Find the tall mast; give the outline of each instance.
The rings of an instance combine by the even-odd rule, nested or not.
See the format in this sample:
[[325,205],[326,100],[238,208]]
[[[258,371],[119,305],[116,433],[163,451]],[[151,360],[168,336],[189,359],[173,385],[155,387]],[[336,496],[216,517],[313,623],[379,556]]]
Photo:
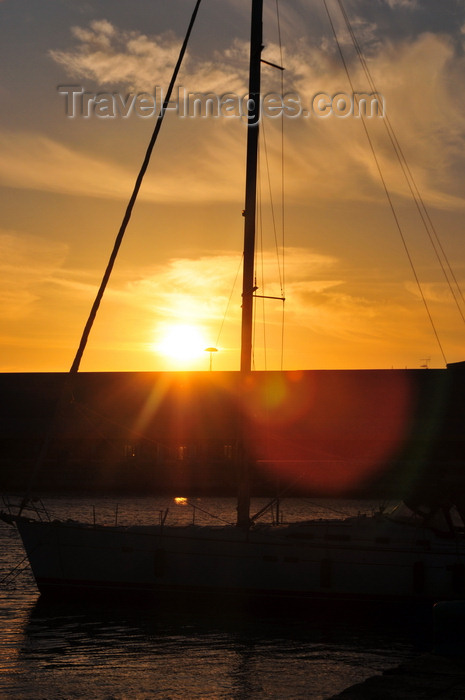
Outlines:
[[242,300],[241,373],[251,372],[254,277],[254,264],[255,242],[257,173],[258,144],[260,113],[260,86],[261,68],[263,0],[252,0],[251,40],[250,44],[249,97],[247,143],[245,204],[243,281]]
[[[253,315],[254,275],[257,175],[258,145],[260,114],[260,86],[261,68],[263,0],[252,0],[249,78],[249,93],[247,139],[246,174],[244,225],[244,249],[242,303],[241,370],[243,385],[245,377],[251,372],[252,360],[252,337]],[[237,512],[237,526],[248,528],[250,524],[250,466],[243,444],[240,458]]]

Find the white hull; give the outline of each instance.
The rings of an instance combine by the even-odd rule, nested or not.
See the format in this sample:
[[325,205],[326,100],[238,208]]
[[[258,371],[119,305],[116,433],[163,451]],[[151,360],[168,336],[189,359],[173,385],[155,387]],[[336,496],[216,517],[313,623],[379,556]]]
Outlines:
[[258,526],[247,533],[236,527],[146,527],[116,528],[57,522],[46,523],[15,517],[39,589],[44,592],[55,590],[102,590],[162,592],[191,591],[258,595],[265,596],[327,597],[394,600],[399,599],[442,600],[464,598],[465,543],[463,536],[443,537],[431,531],[390,521],[382,515],[371,518],[358,518],[342,521],[318,521],[279,526]]

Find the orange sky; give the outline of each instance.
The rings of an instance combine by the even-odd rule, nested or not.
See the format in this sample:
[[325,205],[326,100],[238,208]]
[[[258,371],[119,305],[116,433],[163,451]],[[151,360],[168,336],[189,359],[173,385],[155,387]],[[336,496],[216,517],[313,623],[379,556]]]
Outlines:
[[[154,93],[154,85],[166,86],[194,3],[189,0],[154,3],[142,0],[129,12],[129,3],[90,0],[85,4],[46,0],[35,6],[23,0],[0,1],[2,66],[0,132],[0,227],[1,371],[66,371],[71,363],[155,120],[132,114],[128,117],[68,116],[58,86],[74,85],[92,94]],[[395,368],[444,365],[359,118],[311,117],[284,118],[284,218],[281,206],[281,121],[265,117],[261,150],[262,218],[257,273],[260,294],[280,295],[274,240],[286,230],[284,368]],[[216,346],[212,369],[238,369],[240,278],[235,282],[242,251],[245,125],[239,118],[182,118],[174,112],[168,115],[82,365],[83,370],[209,369],[210,356],[204,348]],[[453,2],[355,1],[345,3],[389,115],[459,284],[464,281],[465,10]],[[350,92],[322,3],[293,0],[279,3],[284,57],[277,47],[276,3],[265,0],[265,59],[286,65],[284,91],[296,93],[306,106],[314,94]],[[224,0],[220,5],[204,0],[178,84],[190,91],[246,94],[250,1]],[[396,161],[387,144],[383,119],[372,118],[367,124],[448,363],[464,359],[464,328]],[[257,307],[255,368],[280,368],[282,303],[271,301]],[[357,91],[369,90],[334,2],[329,5]],[[193,352],[159,351],[174,326],[195,326],[200,336],[179,341]],[[280,92],[280,72],[264,66],[263,91]],[[274,222],[269,204],[272,191]]]

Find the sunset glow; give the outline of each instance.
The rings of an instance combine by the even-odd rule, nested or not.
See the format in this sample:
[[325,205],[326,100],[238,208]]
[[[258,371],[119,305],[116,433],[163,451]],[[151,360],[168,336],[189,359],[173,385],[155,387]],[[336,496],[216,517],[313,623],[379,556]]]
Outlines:
[[[190,16],[189,2],[153,3],[143,0],[130,8],[119,0],[79,3],[27,3],[22,0],[0,1],[0,59],[5,67],[0,122],[0,314],[1,372],[65,371],[69,368],[156,121],[141,101],[166,91]],[[260,296],[281,296],[280,281],[271,263],[283,221],[286,294],[283,369],[421,368],[426,357],[430,368],[465,359],[464,308],[458,309],[388,139],[383,117],[364,120],[404,235],[401,239],[359,115],[338,113],[315,114],[315,95],[348,95],[352,92],[323,5],[287,0],[281,9],[281,53],[272,2],[265,2],[263,60],[285,66],[283,87],[280,72],[263,63],[262,93],[296,94],[309,113],[276,119],[265,114],[260,139],[260,227],[256,272]],[[166,117],[83,359],[83,371],[198,370],[234,370],[239,368],[241,297],[240,257],[242,253],[246,133],[245,121],[224,110],[217,116],[181,114],[173,108]],[[464,195],[465,170],[465,6],[449,0],[425,9],[424,3],[362,0],[349,13],[385,108],[438,236],[459,287],[465,286]],[[175,92],[246,96],[248,83],[249,3],[223,0],[220,12],[200,11]],[[272,331],[256,329],[254,348],[255,369],[280,369],[281,303],[258,300],[256,319],[264,319]],[[345,36],[337,2],[329,4],[356,91],[370,91],[366,76]],[[219,343],[224,348],[211,359],[205,349]],[[426,299],[443,351],[424,308]],[[419,291],[409,258],[423,287]],[[463,297],[457,289],[456,300],[463,307]]]

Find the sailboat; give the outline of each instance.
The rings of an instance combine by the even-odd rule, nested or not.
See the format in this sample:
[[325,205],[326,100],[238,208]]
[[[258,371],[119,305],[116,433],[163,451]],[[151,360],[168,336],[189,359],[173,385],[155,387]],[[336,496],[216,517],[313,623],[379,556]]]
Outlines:
[[[20,534],[39,592],[49,595],[106,592],[147,593],[156,597],[164,593],[210,594],[308,599],[334,598],[349,600],[409,600],[430,601],[463,598],[465,591],[465,506],[458,498],[438,493],[401,504],[392,511],[341,519],[300,521],[291,523],[265,524],[251,514],[248,458],[244,448],[239,454],[237,516],[236,525],[169,525],[163,517],[154,525],[97,526],[93,523],[41,519],[24,515],[26,498],[16,513],[13,507],[0,515],[4,521],[15,526]],[[249,94],[257,98],[250,101],[248,118],[242,304],[241,375],[245,382],[251,371],[253,306],[255,292],[254,275],[257,163],[257,151],[260,117],[260,80],[263,0],[252,0]],[[77,372],[85,341],[81,343],[71,374]]]

